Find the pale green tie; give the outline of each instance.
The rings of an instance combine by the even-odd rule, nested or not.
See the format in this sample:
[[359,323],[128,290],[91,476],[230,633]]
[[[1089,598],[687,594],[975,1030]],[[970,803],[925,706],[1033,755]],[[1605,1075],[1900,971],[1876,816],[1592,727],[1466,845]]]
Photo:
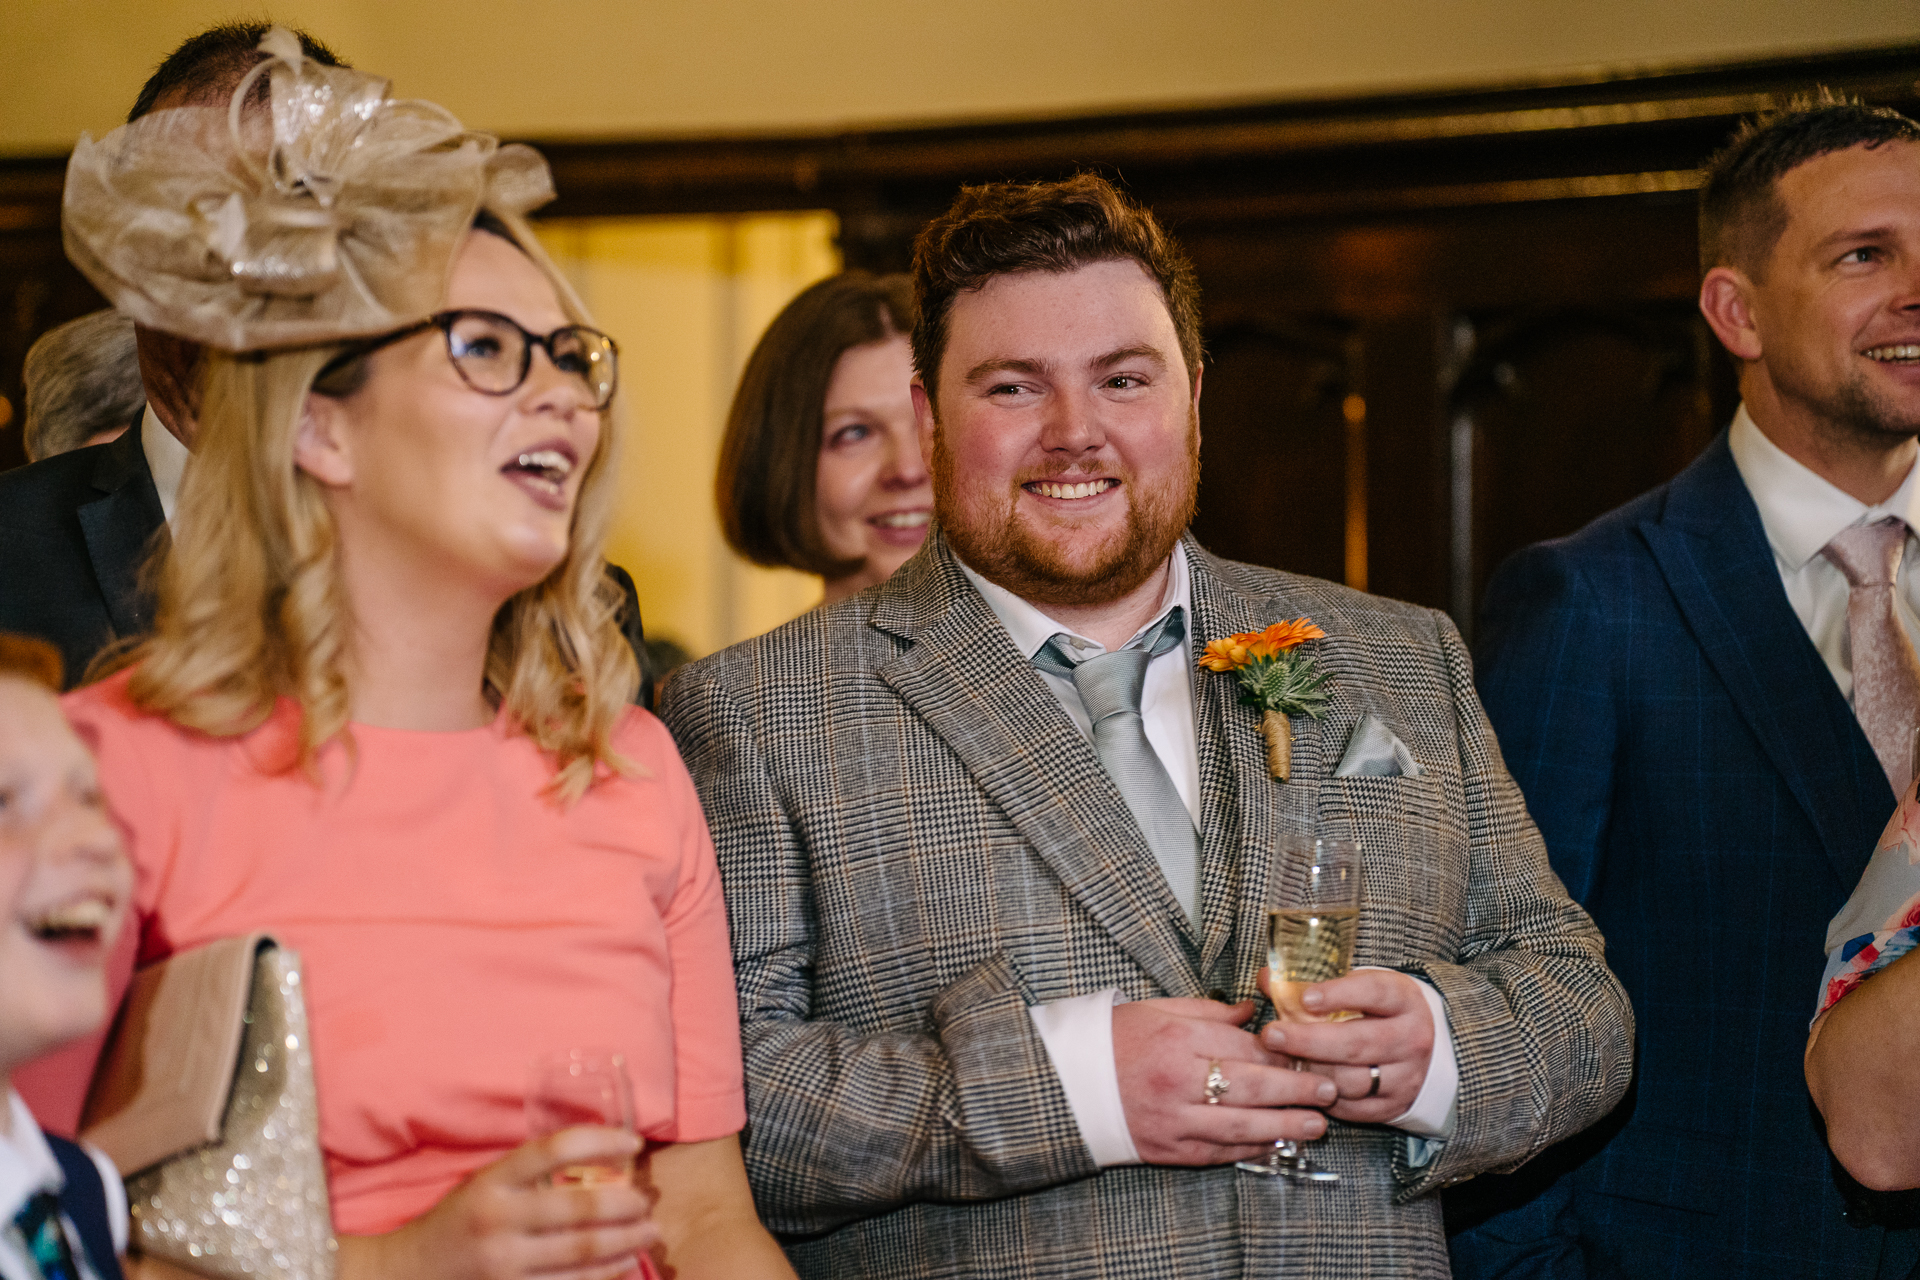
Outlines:
[[1193,822],[1168,771],[1146,737],[1141,712],[1142,691],[1149,662],[1179,646],[1185,635],[1183,610],[1176,606],[1161,623],[1125,648],[1076,662],[1068,654],[1069,636],[1055,634],[1030,661],[1037,669],[1072,679],[1090,721],[1097,756],[1131,811],[1175,896],[1190,920],[1198,923],[1200,841]]

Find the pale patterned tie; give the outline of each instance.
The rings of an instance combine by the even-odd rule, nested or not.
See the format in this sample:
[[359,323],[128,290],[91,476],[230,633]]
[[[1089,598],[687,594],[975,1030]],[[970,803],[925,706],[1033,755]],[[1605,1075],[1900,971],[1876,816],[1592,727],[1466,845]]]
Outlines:
[[1901,519],[1891,518],[1870,524],[1853,526],[1836,535],[1821,552],[1849,581],[1848,618],[1855,714],[1896,792],[1902,792],[1912,776],[1914,727],[1920,720],[1920,660],[1895,610],[1895,585],[1909,527]]
[[1176,606],[1157,629],[1147,632],[1126,648],[1076,662],[1068,654],[1069,636],[1057,634],[1031,659],[1035,668],[1072,679],[1091,723],[1097,756],[1131,811],[1175,896],[1190,920],[1197,921],[1200,842],[1192,820],[1165,766],[1146,737],[1141,713],[1142,693],[1149,662],[1180,644],[1185,634],[1183,611]]

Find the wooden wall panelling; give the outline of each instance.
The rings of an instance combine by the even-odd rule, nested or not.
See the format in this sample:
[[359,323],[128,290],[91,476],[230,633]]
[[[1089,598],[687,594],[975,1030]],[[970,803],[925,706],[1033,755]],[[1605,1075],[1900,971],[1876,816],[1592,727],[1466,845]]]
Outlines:
[[[1653,69],[1499,88],[1053,120],[764,137],[544,143],[561,197],[547,213],[569,216],[833,209],[847,265],[901,270],[915,232],[966,182],[1053,177],[1092,167],[1116,176],[1176,229],[1197,262],[1213,359],[1204,397],[1201,534],[1225,553],[1359,582],[1376,591],[1450,609],[1467,630],[1486,575],[1511,546],[1560,533],[1672,473],[1731,412],[1731,372],[1690,310],[1696,285],[1693,197],[1701,165],[1743,116],[1820,83],[1917,113],[1920,45],[1713,67]],[[0,234],[56,228],[60,160],[0,161]],[[18,275],[43,270],[0,263],[0,298],[21,296]],[[13,377],[9,347],[0,348],[0,389]]]
[[1200,509],[1193,529],[1209,550],[1236,559],[1277,563],[1332,580],[1350,580],[1345,537],[1351,507],[1345,402],[1358,393],[1358,339],[1352,322],[1329,316],[1292,317],[1277,312],[1216,307],[1211,310],[1202,401],[1203,446]]
[[[1454,424],[1462,406],[1454,384],[1474,377],[1483,333],[1504,319],[1562,309],[1655,307],[1664,324],[1695,341],[1688,323],[1695,276],[1691,201],[1685,197],[1652,196],[1520,205],[1350,220],[1192,219],[1177,228],[1196,260],[1214,339],[1201,416],[1208,453],[1230,440],[1231,459],[1206,458],[1201,534],[1240,557],[1351,581],[1337,554],[1339,514],[1324,496],[1302,511],[1326,527],[1312,536],[1278,524],[1251,487],[1271,469],[1248,455],[1249,441],[1285,442],[1287,462],[1324,490],[1343,484],[1344,449],[1334,429],[1340,397],[1330,395],[1309,409],[1277,373],[1272,402],[1262,408],[1240,391],[1221,396],[1220,373],[1232,388],[1247,357],[1217,336],[1262,324],[1285,331],[1287,318],[1335,317],[1351,336],[1349,386],[1364,401],[1368,588],[1451,610],[1466,631],[1488,568],[1514,544],[1557,535],[1677,470],[1704,440],[1697,432],[1668,440],[1631,476],[1639,488],[1597,483],[1591,468],[1552,467],[1551,438],[1503,428],[1468,452],[1479,484],[1456,485]],[[1613,368],[1568,346],[1538,375],[1571,404],[1605,404]],[[1501,486],[1524,473],[1538,496],[1521,505],[1506,501]],[[1227,485],[1245,510],[1231,517],[1217,511]],[[1287,405],[1309,425],[1286,425]],[[1688,377],[1699,362],[1688,344]],[[1468,509],[1455,513],[1456,490]]]
[[1466,354],[1448,396],[1447,424],[1467,436],[1465,451],[1450,468],[1450,487],[1471,501],[1471,522],[1456,528],[1454,609],[1481,598],[1490,572],[1509,554],[1538,539],[1566,534],[1669,478],[1700,452],[1731,413],[1731,368],[1711,360],[1707,328],[1689,299],[1610,306],[1531,307],[1508,313],[1459,318]]
[[7,406],[0,414],[0,471],[26,462],[23,433],[24,417],[22,370],[27,351],[44,331],[106,305],[104,300],[66,259],[62,251],[57,230],[44,229],[0,234],[0,394]]
[[[957,126],[622,142],[546,142],[561,195],[555,215],[712,212],[821,207],[898,216],[903,227],[944,206],[957,182],[1057,175],[1087,165],[1116,167],[1170,214],[1183,193],[1212,208],[1238,200],[1245,215],[1301,217],[1686,189],[1692,171],[1739,117],[1818,82],[1895,104],[1913,102],[1920,46],[1698,68],[1648,69],[1500,88]],[[856,231],[855,242],[898,259],[898,244],[877,224]]]

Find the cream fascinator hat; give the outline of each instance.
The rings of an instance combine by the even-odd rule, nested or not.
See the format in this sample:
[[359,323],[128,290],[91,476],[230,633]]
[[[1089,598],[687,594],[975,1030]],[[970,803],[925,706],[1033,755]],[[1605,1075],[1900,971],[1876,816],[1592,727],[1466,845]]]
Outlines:
[[[227,108],[189,107],[154,112],[94,140],[83,134],[68,166],[63,203],[64,244],[69,258],[118,309],[144,325],[233,352],[313,345],[384,334],[428,318],[444,299],[452,259],[477,212],[484,207],[521,232],[520,218],[554,196],[546,164],[536,151],[464,128],[449,112],[429,102],[390,99],[387,80],[307,60],[292,32],[275,26],[258,46],[266,56],[237,87]],[[245,110],[246,98],[260,75],[269,77],[270,110]]]

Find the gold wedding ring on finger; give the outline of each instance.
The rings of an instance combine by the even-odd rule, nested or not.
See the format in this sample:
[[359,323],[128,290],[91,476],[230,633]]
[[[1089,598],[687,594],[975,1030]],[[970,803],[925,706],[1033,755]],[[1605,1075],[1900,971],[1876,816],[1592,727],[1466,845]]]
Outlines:
[[1222,1097],[1229,1091],[1230,1083],[1224,1074],[1219,1060],[1210,1060],[1204,1088],[1204,1097],[1207,1105],[1219,1105]]

